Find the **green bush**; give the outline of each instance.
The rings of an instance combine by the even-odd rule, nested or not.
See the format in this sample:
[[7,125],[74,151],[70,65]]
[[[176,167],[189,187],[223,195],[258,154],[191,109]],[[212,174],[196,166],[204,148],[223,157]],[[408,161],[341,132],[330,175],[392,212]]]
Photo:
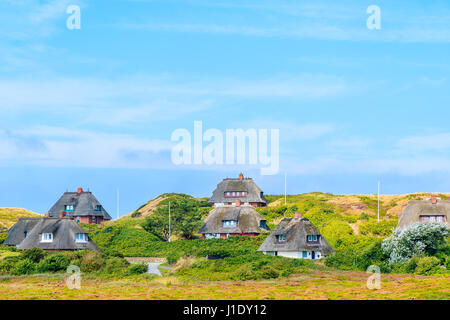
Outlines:
[[180,254],[178,253],[170,253],[167,257],[167,262],[170,264],[175,264],[180,258]]
[[105,264],[105,260],[99,252],[91,251],[89,251],[84,255],[81,261],[81,265],[80,267],[82,272],[84,272],[88,273],[98,271],[102,269]]
[[0,273],[5,274],[9,273],[15,268],[16,264],[19,260],[19,257],[15,256],[13,257],[7,257],[1,260],[0,261]]
[[136,211],[132,213],[131,216],[132,218],[136,218],[141,216],[143,214],[141,212],[137,211]]
[[131,264],[129,267],[129,274],[133,275],[146,273],[148,269],[147,265],[143,264]]
[[440,268],[440,261],[438,258],[434,257],[422,257],[418,259],[416,264],[415,273],[423,275],[428,275],[436,273]]
[[61,253],[56,253],[58,254],[53,254],[46,257],[38,263],[37,270],[40,272],[54,272],[65,271],[69,265],[69,260],[67,256]]
[[378,222],[377,220],[372,220],[361,223],[359,226],[360,233],[363,235],[389,236],[394,228],[396,227],[398,223],[398,219],[391,219],[387,220],[382,220]]
[[14,267],[11,271],[11,274],[16,275],[23,275],[30,274],[34,273],[36,269],[36,265],[32,260],[28,259],[24,259],[17,262]]
[[359,215],[359,220],[369,220],[370,216],[365,212],[362,212],[360,216]]
[[23,251],[21,254],[21,258],[24,259],[28,259],[34,262],[34,263],[38,263],[43,259],[45,255],[45,251],[40,248],[35,248],[37,247],[29,249]]
[[0,232],[0,244],[2,244],[7,237],[8,236],[8,232]]
[[118,275],[125,274],[128,269],[130,265],[128,261],[122,258],[117,257],[113,257],[106,260],[102,272],[109,274],[113,274]]

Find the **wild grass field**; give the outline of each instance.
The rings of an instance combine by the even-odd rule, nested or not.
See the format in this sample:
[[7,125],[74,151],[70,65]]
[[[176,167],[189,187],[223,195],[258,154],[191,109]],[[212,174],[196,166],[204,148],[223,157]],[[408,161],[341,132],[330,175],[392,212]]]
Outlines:
[[52,275],[16,276],[6,276],[0,277],[0,299],[12,300],[21,299],[69,300],[74,299],[102,300],[111,299],[195,299],[208,300],[225,299],[236,300],[240,299],[257,300],[283,299],[308,300],[326,299],[347,300],[387,299],[392,300],[396,299],[407,300],[450,299],[450,278],[443,276],[426,276],[391,274],[381,276],[381,288],[377,290],[368,289],[366,285],[368,274],[364,272],[328,270],[329,271],[314,271],[293,275],[283,279],[239,281],[202,281],[182,280],[175,277],[168,276],[160,278],[146,275],[115,279],[94,278],[88,277],[81,282],[81,290],[67,288],[64,279],[64,274]]

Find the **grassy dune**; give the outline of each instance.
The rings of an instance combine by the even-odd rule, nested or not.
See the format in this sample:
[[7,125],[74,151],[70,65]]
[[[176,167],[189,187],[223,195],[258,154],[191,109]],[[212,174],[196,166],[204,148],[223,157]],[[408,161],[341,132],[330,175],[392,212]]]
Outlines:
[[362,272],[340,271],[314,271],[310,273],[298,274],[282,280],[205,282],[193,281],[186,282],[173,277],[154,278],[146,275],[130,278],[112,280],[100,279],[83,279],[80,290],[66,288],[63,274],[49,276],[44,275],[17,277],[0,277],[0,299],[98,299],[187,299],[255,299],[259,300],[274,299],[419,299],[450,299],[450,278],[437,276],[419,276],[391,274],[382,276],[381,289],[372,291],[365,286],[369,274]]
[[0,229],[8,229],[11,227],[17,222],[20,217],[37,217],[42,216],[38,214],[28,210],[20,208],[0,208]]

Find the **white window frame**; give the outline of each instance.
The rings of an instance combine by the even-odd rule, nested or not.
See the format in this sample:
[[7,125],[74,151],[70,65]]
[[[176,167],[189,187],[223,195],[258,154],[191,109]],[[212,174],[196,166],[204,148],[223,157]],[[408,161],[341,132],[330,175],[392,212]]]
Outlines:
[[83,233],[76,233],[75,236],[75,242],[78,243],[86,243],[88,242],[88,238],[87,234]]
[[41,238],[41,242],[44,242],[48,243],[53,242],[53,234],[51,233],[42,233]]
[[68,212],[73,212],[74,210],[74,206],[72,205],[65,205],[65,211]]
[[278,240],[277,238],[278,242],[286,242],[286,235],[282,234],[284,235],[278,235]]

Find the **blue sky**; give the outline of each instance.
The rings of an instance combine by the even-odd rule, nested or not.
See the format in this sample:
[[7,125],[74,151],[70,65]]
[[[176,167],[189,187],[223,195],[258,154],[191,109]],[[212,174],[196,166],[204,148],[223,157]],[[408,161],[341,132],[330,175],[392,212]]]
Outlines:
[[[243,1],[144,1],[71,1],[0,0],[0,207],[22,207],[43,213],[55,202],[62,192],[80,187],[90,188],[112,215],[116,215],[116,188],[120,189],[120,214],[126,214],[162,192],[182,192],[198,196],[209,196],[222,177],[235,176],[241,171],[254,178],[267,194],[284,193],[284,172],[288,175],[288,192],[376,193],[377,180],[382,180],[382,192],[392,194],[415,192],[448,192],[450,183],[450,3],[446,1]],[[193,130],[193,120],[202,120],[204,128],[280,128],[280,174],[262,177],[258,168],[231,166],[175,166],[170,161],[171,133],[178,128]],[[66,29],[67,6],[72,4],[81,6],[81,30]],[[373,3],[381,8],[381,30],[368,30],[366,8]]]

